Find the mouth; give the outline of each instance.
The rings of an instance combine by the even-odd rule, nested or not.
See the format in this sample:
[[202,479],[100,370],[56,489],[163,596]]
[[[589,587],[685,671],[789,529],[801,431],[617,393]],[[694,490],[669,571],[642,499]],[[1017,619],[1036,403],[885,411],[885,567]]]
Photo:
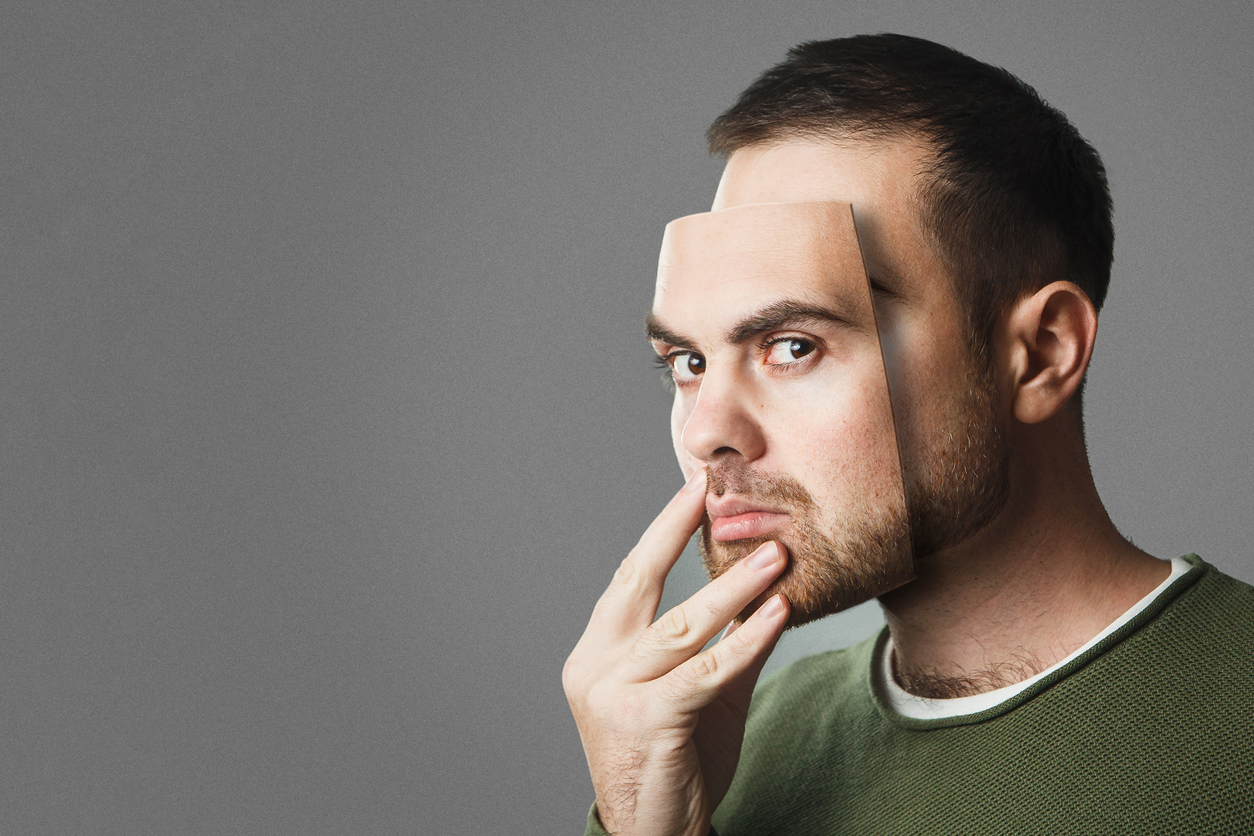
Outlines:
[[710,519],[710,536],[713,541],[721,543],[753,538],[768,538],[788,521],[788,513],[733,496],[716,497],[707,495],[707,512]]

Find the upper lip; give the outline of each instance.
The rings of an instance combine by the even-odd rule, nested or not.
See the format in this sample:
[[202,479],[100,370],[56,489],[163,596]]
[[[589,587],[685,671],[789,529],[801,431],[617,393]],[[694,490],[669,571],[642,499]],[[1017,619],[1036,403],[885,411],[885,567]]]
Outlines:
[[720,497],[707,493],[706,502],[707,514],[712,518],[728,517],[753,512],[778,513],[785,513],[778,509],[766,506],[760,503],[754,502],[746,498],[726,494]]

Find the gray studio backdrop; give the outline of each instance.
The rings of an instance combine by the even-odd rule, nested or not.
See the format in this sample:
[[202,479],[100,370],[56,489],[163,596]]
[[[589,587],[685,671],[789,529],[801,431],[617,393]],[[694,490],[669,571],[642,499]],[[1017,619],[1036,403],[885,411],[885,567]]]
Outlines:
[[[1254,102],[1249,93],[1254,5],[1127,3],[1127,14],[1088,4],[903,3],[271,2],[199,4],[41,1],[4,4],[0,21],[2,485],[0,632],[0,832],[19,834],[579,833],[592,793],[558,670],[614,566],[681,480],[669,449],[666,400],[641,335],[663,224],[708,207],[720,168],[703,153],[703,129],[755,75],[800,40],[888,29],[934,38],[1016,71],[1071,116],[1107,159],[1117,207],[1117,262],[1087,396],[1089,437],[1098,483],[1121,530],[1161,557],[1192,551],[1251,582],[1251,292]],[[780,657],[853,642],[880,624],[873,603],[787,639]],[[700,580],[690,554],[670,598],[684,597]]]

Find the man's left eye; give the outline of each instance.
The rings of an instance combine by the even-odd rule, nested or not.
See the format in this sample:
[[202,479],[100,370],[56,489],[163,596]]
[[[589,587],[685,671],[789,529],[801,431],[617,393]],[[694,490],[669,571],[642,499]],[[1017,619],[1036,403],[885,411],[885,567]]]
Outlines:
[[797,362],[813,352],[817,346],[811,341],[799,338],[784,338],[768,344],[765,361],[767,365],[784,365]]

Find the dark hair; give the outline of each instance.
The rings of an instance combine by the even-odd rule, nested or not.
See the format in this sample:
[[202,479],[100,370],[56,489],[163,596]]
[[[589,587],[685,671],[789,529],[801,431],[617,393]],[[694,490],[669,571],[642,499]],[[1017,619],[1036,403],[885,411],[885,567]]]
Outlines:
[[709,129],[707,137],[711,154],[728,155],[742,147],[797,137],[884,140],[916,135],[928,141],[936,153],[919,184],[921,221],[935,240],[967,317],[972,351],[986,365],[994,326],[1010,304],[1054,280],[1067,279],[1081,287],[1100,311],[1109,283],[1114,238],[1109,190],[1100,157],[1061,112],[1044,102],[1034,89],[1007,72],[930,41],[893,33],[805,43],[791,49],[786,60],[759,77]]

